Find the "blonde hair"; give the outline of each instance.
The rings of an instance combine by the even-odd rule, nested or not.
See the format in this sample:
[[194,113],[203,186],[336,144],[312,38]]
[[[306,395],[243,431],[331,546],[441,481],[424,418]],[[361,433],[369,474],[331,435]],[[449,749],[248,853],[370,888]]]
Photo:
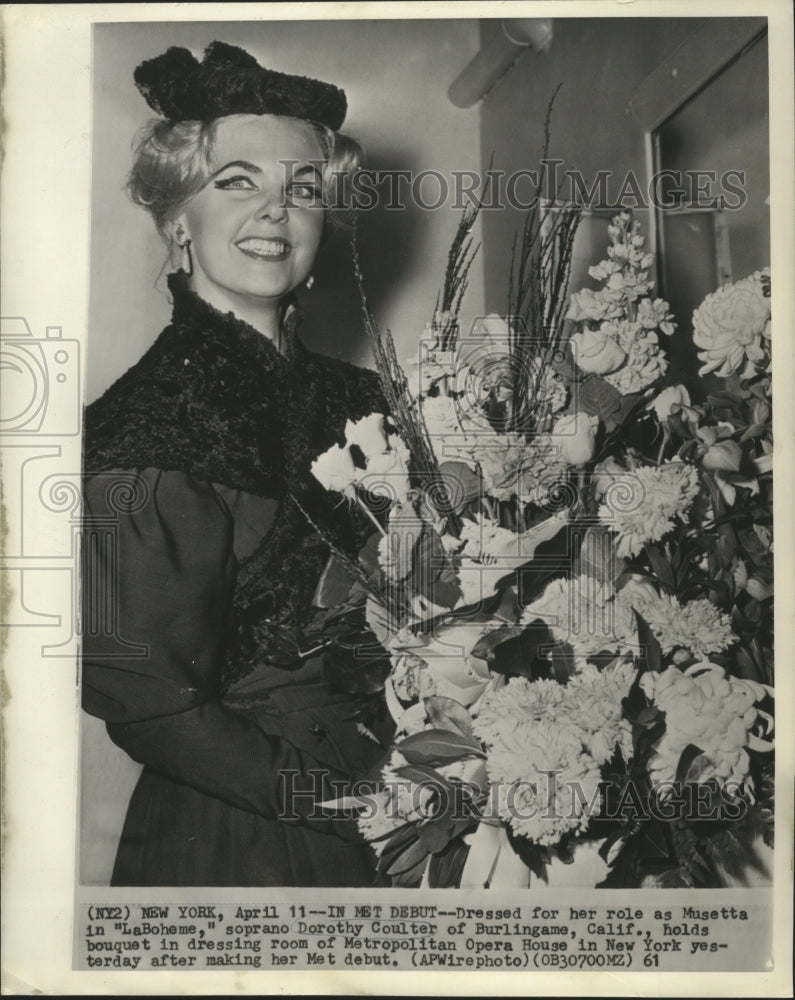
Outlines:
[[[145,125],[137,140],[132,168],[126,186],[132,201],[150,213],[158,231],[167,242],[172,242],[169,225],[181,208],[204,187],[211,175],[214,139],[219,118],[210,122],[190,121],[172,123],[156,118]],[[325,205],[334,201],[332,185],[338,185],[341,179],[364,166],[364,153],[361,146],[352,138],[315,122],[293,119],[308,127],[319,141],[325,164],[323,171],[323,195]],[[327,211],[326,219],[334,223],[336,213]]]

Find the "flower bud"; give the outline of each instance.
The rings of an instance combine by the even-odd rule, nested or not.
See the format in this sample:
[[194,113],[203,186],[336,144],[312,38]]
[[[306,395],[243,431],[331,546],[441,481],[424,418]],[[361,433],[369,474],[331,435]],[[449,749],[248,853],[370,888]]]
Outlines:
[[560,417],[554,427],[551,437],[551,443],[559,446],[563,459],[570,465],[580,465],[589,461],[593,456],[595,449],[595,440],[599,421],[597,417],[589,414],[578,412]]

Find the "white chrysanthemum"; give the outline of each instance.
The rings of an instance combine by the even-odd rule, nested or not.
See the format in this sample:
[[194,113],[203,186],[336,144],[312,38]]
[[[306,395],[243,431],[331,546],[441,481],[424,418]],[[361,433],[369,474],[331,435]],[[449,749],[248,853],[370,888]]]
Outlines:
[[520,435],[511,433],[501,434],[480,434],[476,439],[471,454],[480,468],[486,493],[493,498],[504,500],[518,496],[525,502],[544,502],[551,486],[566,479],[567,464],[545,437],[527,441]]
[[615,600],[615,593],[611,584],[603,583],[590,576],[581,575],[571,579],[558,579],[551,582],[540,597],[526,607],[522,620],[526,624],[537,618],[545,621],[556,640],[569,643],[577,655],[582,657],[608,650],[618,651],[635,642],[634,618],[627,606]]
[[691,465],[673,460],[658,467],[640,467],[634,470],[635,484],[630,502],[612,505],[608,500],[600,506],[598,513],[601,523],[614,530],[617,536],[617,552],[620,557],[638,555],[646,542],[659,540],[673,528],[675,517],[683,518],[699,491],[698,471]]
[[650,672],[643,675],[640,682],[642,689],[665,714],[666,731],[659,741],[648,769],[655,783],[675,781],[677,767],[682,753],[688,745],[695,745],[703,754],[694,762],[688,777],[703,782],[714,779],[722,784],[727,781],[743,782],[747,777],[749,770],[748,748],[772,750],[772,743],[763,743],[753,731],[769,718],[759,712],[755,704],[765,696],[766,690],[761,684],[727,675],[722,667],[708,662],[692,665],[685,673],[672,666],[661,673]]
[[563,719],[518,721],[514,712],[495,721],[495,725],[483,725],[482,715],[478,720],[478,734],[488,744],[486,768],[497,799],[495,805],[498,813],[517,833],[539,844],[556,844],[564,834],[586,829],[590,820],[589,806],[597,809],[600,801],[600,771],[592,757],[584,751],[580,731]]
[[757,364],[766,358],[761,339],[770,337],[770,299],[764,294],[763,279],[770,272],[766,270],[754,274],[733,284],[728,284],[708,295],[693,315],[693,341],[701,349],[698,356],[703,363],[700,374],[713,372],[725,378],[738,370],[745,378],[752,374]]
[[481,703],[478,715],[478,727],[483,739],[488,739],[489,733],[500,731],[508,719],[517,727],[537,721],[556,717],[558,708],[564,697],[564,687],[553,680],[538,680],[532,682],[524,678],[510,678],[507,684],[498,690],[485,695]]
[[732,631],[730,617],[722,612],[708,599],[704,598],[681,604],[675,596],[653,592],[653,588],[634,588],[629,586],[621,591],[619,599],[628,602],[646,621],[660,644],[663,653],[667,654],[678,648],[690,650],[695,656],[701,657],[726,649],[738,639]]
[[582,663],[566,685],[563,707],[567,718],[580,727],[587,736],[586,748],[597,764],[602,765],[612,757],[618,744],[625,761],[629,761],[633,755],[632,732],[629,722],[623,717],[622,700],[628,693],[636,674],[636,669],[630,660],[623,659],[601,671],[587,662]]

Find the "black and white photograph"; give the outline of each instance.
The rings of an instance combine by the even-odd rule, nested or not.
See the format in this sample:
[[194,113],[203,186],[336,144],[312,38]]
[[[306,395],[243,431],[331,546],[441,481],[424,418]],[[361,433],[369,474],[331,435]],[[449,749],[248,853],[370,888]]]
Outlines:
[[[2,349],[4,736],[5,993],[408,993],[520,995],[675,995],[685,988],[717,996],[791,996],[792,859],[791,484],[793,338],[792,11],[785,3],[530,3],[503,4],[113,4],[6,8]],[[42,962],[38,926],[48,915],[60,944]]]

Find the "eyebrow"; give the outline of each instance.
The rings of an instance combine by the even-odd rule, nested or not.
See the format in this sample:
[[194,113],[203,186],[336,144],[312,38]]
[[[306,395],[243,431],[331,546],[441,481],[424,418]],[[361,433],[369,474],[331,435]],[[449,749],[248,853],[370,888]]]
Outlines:
[[261,174],[262,170],[256,165],[244,160],[237,160],[235,161],[231,161],[220,168],[213,173],[211,177],[216,177],[224,171],[230,168],[242,168],[250,172],[257,174]]
[[315,164],[310,163],[295,170],[291,175],[292,179],[298,178],[307,175],[312,175],[318,178],[322,177],[322,173]]
[[[262,169],[249,161],[241,160],[235,160],[228,163],[221,167],[212,174],[213,179],[229,168],[241,168],[255,174],[262,174]],[[295,170],[291,175],[291,179],[311,175],[319,178],[323,175],[316,165],[309,163]]]

